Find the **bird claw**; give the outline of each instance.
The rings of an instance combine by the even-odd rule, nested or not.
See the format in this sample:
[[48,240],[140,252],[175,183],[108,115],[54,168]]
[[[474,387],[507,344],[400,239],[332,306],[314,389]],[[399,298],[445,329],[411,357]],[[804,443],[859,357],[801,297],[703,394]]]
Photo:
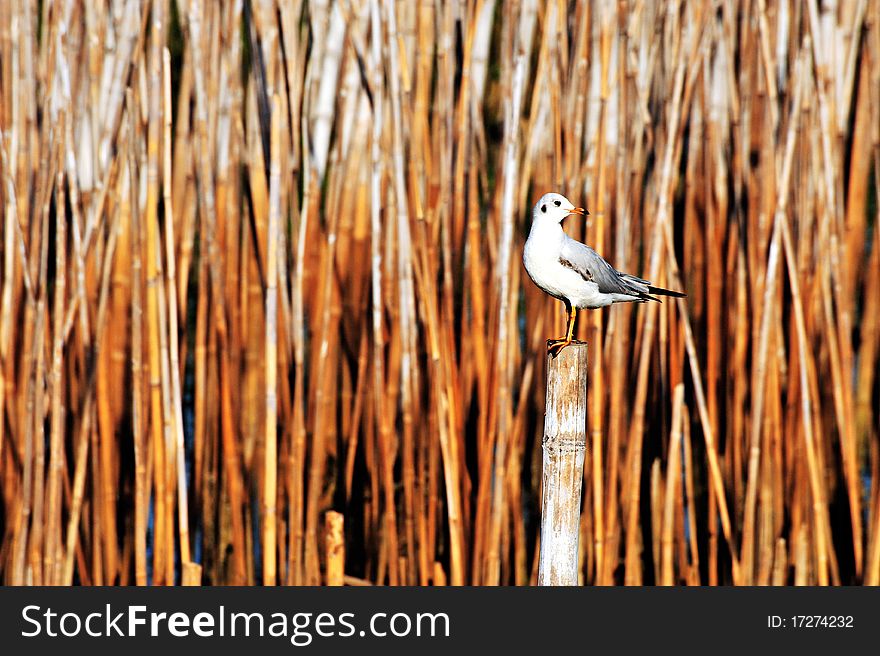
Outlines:
[[571,344],[571,340],[560,339],[558,340],[552,340],[548,342],[548,352],[552,357],[556,358],[563,348]]

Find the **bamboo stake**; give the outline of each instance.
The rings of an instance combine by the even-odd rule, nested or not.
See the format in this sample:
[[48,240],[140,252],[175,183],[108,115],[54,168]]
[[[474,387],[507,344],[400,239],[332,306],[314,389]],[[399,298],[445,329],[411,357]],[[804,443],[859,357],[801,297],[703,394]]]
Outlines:
[[326,569],[326,586],[341,586],[344,582],[345,550],[343,527],[343,515],[334,511],[328,511],[325,516],[325,547]]
[[587,343],[576,342],[561,351],[557,357],[547,356],[547,383],[543,454],[541,540],[538,585],[576,585],[578,581],[578,520],[580,512],[584,459],[586,444],[587,382]]

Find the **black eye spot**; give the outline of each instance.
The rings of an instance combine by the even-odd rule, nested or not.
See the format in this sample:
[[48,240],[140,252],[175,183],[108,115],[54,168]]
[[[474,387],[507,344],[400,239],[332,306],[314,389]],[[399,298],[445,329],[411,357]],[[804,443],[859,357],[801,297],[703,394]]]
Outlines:
[[561,201],[559,200],[555,200],[554,203],[557,207],[561,206]]
[[546,204],[541,206],[541,211],[544,213],[546,213]]

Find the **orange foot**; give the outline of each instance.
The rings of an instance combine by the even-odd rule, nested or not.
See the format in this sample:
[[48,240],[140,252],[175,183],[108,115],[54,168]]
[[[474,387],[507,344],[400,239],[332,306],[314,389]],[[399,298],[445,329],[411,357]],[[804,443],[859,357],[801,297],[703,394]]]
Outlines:
[[551,356],[555,358],[561,351],[565,347],[571,344],[572,340],[569,338],[567,339],[562,339],[552,340],[548,342],[548,352]]

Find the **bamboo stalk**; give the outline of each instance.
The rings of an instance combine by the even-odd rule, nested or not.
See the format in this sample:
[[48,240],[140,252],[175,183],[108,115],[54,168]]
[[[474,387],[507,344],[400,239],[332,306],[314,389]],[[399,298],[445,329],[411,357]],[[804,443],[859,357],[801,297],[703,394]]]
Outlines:
[[189,515],[187,495],[188,490],[184,446],[184,430],[183,403],[180,380],[180,363],[178,334],[179,328],[178,316],[175,256],[174,219],[171,189],[172,172],[171,159],[171,103],[170,54],[166,47],[163,51],[163,117],[164,121],[163,142],[163,205],[165,222],[166,250],[166,282],[165,291],[168,301],[169,368],[171,383],[171,403],[173,407],[174,444],[177,473],[179,547],[184,569],[191,563],[189,532]]
[[662,553],[660,575],[660,584],[667,586],[673,585],[674,580],[673,565],[673,510],[680,495],[681,483],[680,463],[681,459],[682,419],[682,410],[684,390],[683,384],[679,383],[674,390],[672,425],[672,431],[669,442],[669,452],[667,461],[666,486],[664,497],[663,516],[661,544]]
[[[60,585],[61,527],[61,480],[63,473],[63,420],[65,408],[62,399],[63,381],[62,366],[64,342],[63,337],[63,325],[65,313],[67,233],[65,215],[61,213],[56,219],[55,248],[56,259],[55,266],[56,273],[53,306],[53,341],[51,371],[51,413],[49,469],[46,510],[47,524],[43,566],[46,585]],[[58,168],[56,188],[60,205],[64,206],[64,176],[63,167]]]
[[277,524],[276,507],[277,485],[277,373],[278,367],[277,344],[277,322],[278,234],[280,230],[280,102],[277,94],[272,101],[270,188],[270,210],[266,249],[267,257],[267,284],[265,306],[266,321],[265,426],[263,510],[263,585],[274,585],[276,581],[276,544]]
[[540,562],[537,585],[577,585],[578,521],[580,509],[584,459],[586,444],[587,372],[587,344],[574,342],[555,358],[548,355],[547,368],[547,405],[543,443],[542,506]]

